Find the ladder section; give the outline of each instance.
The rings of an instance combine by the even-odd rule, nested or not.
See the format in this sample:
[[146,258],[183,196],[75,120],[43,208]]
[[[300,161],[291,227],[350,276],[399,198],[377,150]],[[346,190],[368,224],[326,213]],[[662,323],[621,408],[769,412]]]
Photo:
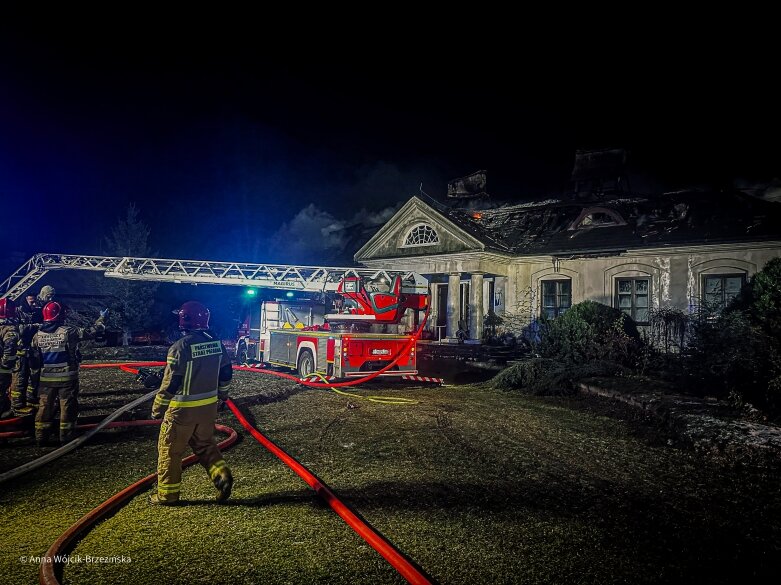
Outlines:
[[73,269],[99,271],[104,272],[116,266],[123,259],[118,257],[48,254],[37,254],[27,261],[8,278],[0,284],[0,298],[8,298],[16,300],[50,270],[63,269]]
[[380,269],[283,265],[191,260],[138,258],[126,257],[105,272],[105,276],[136,280],[164,281],[180,283],[197,283],[263,287],[277,289],[286,289],[310,292],[335,292],[343,278],[352,276],[364,279],[367,288],[388,289],[394,275],[402,275],[402,292],[424,294],[428,291],[428,283],[423,277],[415,273]]
[[368,291],[383,291],[389,288],[394,276],[402,276],[402,292],[408,294],[427,294],[428,282],[418,273],[380,269],[300,266],[193,260],[51,254],[38,254],[29,260],[0,285],[0,296],[16,299],[29,288],[49,270],[68,269],[102,271],[106,277],[143,281],[248,286],[315,292],[335,292],[345,277],[360,277]]

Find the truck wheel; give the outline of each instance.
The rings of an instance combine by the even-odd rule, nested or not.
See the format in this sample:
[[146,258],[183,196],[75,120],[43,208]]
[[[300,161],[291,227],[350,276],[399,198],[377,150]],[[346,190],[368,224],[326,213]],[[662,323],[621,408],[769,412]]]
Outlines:
[[305,378],[314,372],[315,369],[314,360],[311,350],[307,349],[304,349],[300,352],[297,364],[297,370],[301,378]]

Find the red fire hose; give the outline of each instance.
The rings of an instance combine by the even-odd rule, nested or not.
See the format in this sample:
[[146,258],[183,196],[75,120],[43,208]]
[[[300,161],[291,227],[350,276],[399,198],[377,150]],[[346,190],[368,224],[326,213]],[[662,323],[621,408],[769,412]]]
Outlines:
[[309,485],[331,508],[338,515],[358,534],[394,567],[409,583],[430,585],[432,581],[417,567],[386,539],[361,519],[347,506],[320,480],[298,461],[275,444],[250,424],[231,399],[227,399],[226,404],[244,428],[259,442],[281,460]]
[[[62,572],[62,563],[56,563],[54,559],[62,559],[64,552],[68,549],[97,523],[119,509],[140,491],[153,484],[157,477],[157,473],[153,473],[137,481],[108,499],[81,518],[64,532],[51,546],[45,554],[39,573],[39,584],[44,585],[61,585],[57,574]],[[238,436],[235,430],[223,425],[215,424],[215,429],[229,436],[218,445],[221,450],[229,449],[236,441]],[[110,423],[114,426],[126,426],[159,425],[161,421],[157,420],[145,420]],[[182,460],[182,466],[186,467],[197,462],[199,458],[194,454]]]

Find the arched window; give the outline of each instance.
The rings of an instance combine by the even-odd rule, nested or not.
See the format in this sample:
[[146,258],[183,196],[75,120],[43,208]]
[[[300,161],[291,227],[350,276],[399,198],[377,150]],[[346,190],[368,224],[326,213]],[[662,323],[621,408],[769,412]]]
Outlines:
[[439,239],[437,233],[431,226],[424,224],[418,224],[409,231],[406,237],[403,246],[424,246],[439,243]]

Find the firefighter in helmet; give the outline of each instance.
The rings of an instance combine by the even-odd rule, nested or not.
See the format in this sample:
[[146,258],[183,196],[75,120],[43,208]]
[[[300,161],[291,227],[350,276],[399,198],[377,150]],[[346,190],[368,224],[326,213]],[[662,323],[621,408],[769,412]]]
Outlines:
[[78,411],[78,397],[79,387],[78,370],[79,366],[78,345],[80,341],[99,338],[106,331],[103,323],[107,310],[102,311],[94,326],[87,329],[64,325],[66,308],[58,302],[51,301],[43,307],[43,324],[32,338],[30,364],[33,369],[40,369],[39,394],[39,405],[35,420],[35,436],[37,444],[42,445],[48,441],[54,427],[54,417],[59,399],[60,411],[59,438],[61,443],[66,443],[73,438]]
[[174,505],[179,502],[182,473],[182,458],[188,443],[218,490],[217,501],[222,503],[230,497],[233,481],[231,473],[219,450],[214,435],[214,426],[218,408],[218,400],[225,399],[232,376],[231,360],[224,345],[208,328],[210,312],[202,303],[190,301],[183,304],[179,310],[173,312],[179,316],[179,328],[185,335],[169,348],[162,383],[153,404],[152,417],[156,419],[163,418],[158,443],[158,482],[157,493],[150,496],[151,504]]
[[11,415],[9,396],[8,395],[12,380],[12,373],[17,357],[18,332],[15,323],[15,306],[13,300],[3,297],[0,301],[0,418],[5,418]]
[[44,305],[53,300],[55,293],[54,287],[47,285],[41,288],[38,296],[30,294],[26,295],[25,302],[19,305],[16,310],[16,314],[18,323],[19,341],[17,348],[17,359],[13,374],[13,382],[11,390],[11,403],[15,414],[22,415],[32,412],[32,406],[37,406],[38,400],[38,379],[39,371],[33,371],[30,367],[29,359],[32,337],[43,322],[42,310]]

